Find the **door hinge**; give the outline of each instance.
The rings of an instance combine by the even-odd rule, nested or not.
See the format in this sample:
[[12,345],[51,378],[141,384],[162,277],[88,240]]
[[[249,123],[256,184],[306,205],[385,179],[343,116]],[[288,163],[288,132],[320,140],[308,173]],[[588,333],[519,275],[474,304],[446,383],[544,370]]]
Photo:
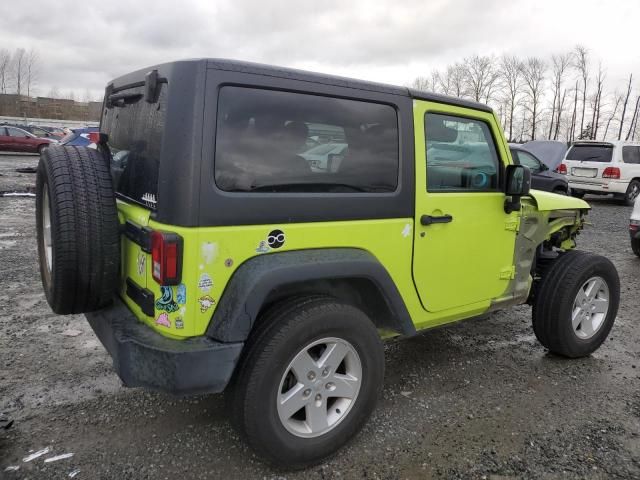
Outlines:
[[505,280],[510,280],[515,278],[515,266],[512,266],[507,268],[500,271],[500,273],[499,278]]
[[517,232],[519,231],[520,223],[520,219],[519,217],[514,219],[510,219],[505,222],[505,230]]

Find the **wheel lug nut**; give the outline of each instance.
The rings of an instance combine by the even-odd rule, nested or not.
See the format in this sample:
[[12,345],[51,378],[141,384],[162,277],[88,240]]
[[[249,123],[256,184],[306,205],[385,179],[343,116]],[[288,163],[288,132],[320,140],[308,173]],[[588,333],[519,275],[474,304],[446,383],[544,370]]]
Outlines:
[[330,371],[329,367],[327,367],[322,371],[322,375],[326,377],[330,372]]
[[306,389],[305,391],[304,389],[303,396],[308,397],[311,393],[311,389]]
[[326,383],[325,387],[327,390],[331,390],[335,387],[334,383],[330,382]]
[[308,380],[314,380],[316,376],[316,375],[313,371],[309,371],[311,372],[308,372],[307,376]]
[[316,402],[317,401],[321,401],[322,400],[322,396],[319,394],[318,393],[315,397]]

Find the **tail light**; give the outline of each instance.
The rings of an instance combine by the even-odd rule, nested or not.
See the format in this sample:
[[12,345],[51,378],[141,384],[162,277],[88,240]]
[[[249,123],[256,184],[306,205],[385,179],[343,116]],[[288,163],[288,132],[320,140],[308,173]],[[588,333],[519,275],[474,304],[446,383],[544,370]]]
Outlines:
[[183,242],[182,237],[174,233],[154,231],[151,234],[152,275],[154,280],[161,285],[178,285],[181,281],[182,255],[182,250]]
[[602,178],[619,179],[621,175],[620,170],[618,167],[606,167],[603,172],[602,177]]
[[102,133],[98,131],[99,132],[89,132],[88,135],[88,139],[91,143],[100,144],[106,143],[108,138],[107,134]]
[[639,231],[640,231],[640,220],[635,220],[631,219],[630,222],[629,228],[631,233],[633,234]]
[[567,168],[566,164],[562,163],[561,162],[557,168],[557,172],[561,174],[567,174]]

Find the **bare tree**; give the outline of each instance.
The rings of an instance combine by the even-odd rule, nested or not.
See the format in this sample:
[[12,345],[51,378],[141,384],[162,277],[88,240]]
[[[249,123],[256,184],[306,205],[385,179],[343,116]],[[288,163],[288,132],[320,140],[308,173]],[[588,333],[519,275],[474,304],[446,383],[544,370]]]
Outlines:
[[429,82],[429,81],[426,77],[422,76],[418,76],[410,83],[409,87],[417,90],[426,91],[428,90]]
[[492,96],[494,87],[498,77],[498,72],[494,65],[494,58],[487,56],[482,56],[474,55],[464,59],[463,64],[464,65],[465,79],[470,94],[473,99],[478,102],[483,101],[488,104]]
[[568,89],[565,88],[563,91],[560,102],[559,101],[557,112],[557,116],[555,128],[555,131],[553,135],[553,139],[558,140],[562,116],[564,109],[565,102]]
[[623,105],[622,113],[619,128],[618,136],[618,140],[621,140],[623,127],[628,101],[631,93],[632,87],[632,74],[630,74],[628,86],[627,91]]
[[572,117],[570,125],[570,129],[567,135],[568,141],[571,142],[575,139],[575,130],[577,118],[577,113],[578,91],[578,80],[576,83],[574,90],[574,101]]
[[449,65],[444,73],[440,77],[440,89],[442,93],[460,98],[466,96],[465,73],[465,69],[463,65],[459,63],[452,64],[454,65]]
[[594,97],[593,106],[592,123],[591,121],[592,128],[592,132],[591,139],[596,139],[599,127],[601,112],[600,114],[602,96],[604,85],[604,81],[606,77],[606,72],[603,70],[601,62],[599,65],[598,72],[596,79],[596,92]]
[[0,93],[8,93],[9,85],[10,74],[11,58],[11,52],[7,49],[0,49]]
[[625,141],[628,141],[630,138],[636,122],[637,120],[638,110],[640,102],[640,96],[638,96],[635,103],[634,112],[631,120],[630,125]]
[[525,107],[531,114],[531,140],[535,140],[537,127],[539,122],[541,101],[543,97],[543,91],[546,69],[546,63],[537,57],[529,57],[524,63],[522,69],[525,88],[525,96],[529,102],[525,102]]
[[549,128],[548,139],[552,138],[554,130],[555,117],[557,113],[558,118],[557,122],[559,123],[559,118],[561,115],[560,102],[562,94],[562,87],[566,73],[571,63],[571,54],[562,54],[560,55],[552,55],[552,72],[553,80],[552,87],[553,97],[550,123]]
[[414,79],[408,87],[423,91],[432,92],[436,92],[439,90],[440,78],[440,74],[437,70],[433,70],[427,77],[423,76],[419,76]]
[[513,141],[513,124],[515,110],[520,100],[520,96],[522,92],[523,83],[522,72],[522,66],[521,62],[517,57],[505,55],[501,57],[499,71],[504,91],[504,97],[506,106],[505,110],[507,114],[508,126],[508,137],[509,141]]
[[60,92],[57,86],[53,85],[55,86],[52,86],[47,95],[49,98],[53,98],[55,99],[60,98]]
[[579,71],[582,81],[582,105],[580,129],[581,135],[584,129],[584,122],[586,106],[586,101],[589,73],[589,53],[587,49],[581,45],[577,45],[574,50],[575,68]]
[[613,119],[614,119],[617,112],[619,106],[623,99],[621,94],[616,93],[615,97],[615,101],[613,110],[606,124],[605,130],[603,136],[603,140],[606,140],[610,124]]
[[33,90],[37,82],[40,68],[40,58],[37,50],[32,48],[26,53],[25,64],[25,80],[27,96],[31,96]]
[[74,101],[76,100],[76,96],[74,91],[73,90],[69,90],[65,97],[66,99]]
[[13,79],[15,86],[15,91],[17,95],[21,95],[23,93],[25,81],[26,57],[26,50],[23,48],[17,48],[12,57],[12,65],[11,67]]

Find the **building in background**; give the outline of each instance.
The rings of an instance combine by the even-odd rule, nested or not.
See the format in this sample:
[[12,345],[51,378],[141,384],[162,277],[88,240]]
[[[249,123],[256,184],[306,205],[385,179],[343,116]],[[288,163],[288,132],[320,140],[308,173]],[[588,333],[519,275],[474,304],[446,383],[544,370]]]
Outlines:
[[58,99],[43,97],[30,97],[22,95],[12,94],[0,94],[0,116],[10,117],[55,119],[91,122],[98,122],[100,117],[102,102],[82,102],[66,99]]

